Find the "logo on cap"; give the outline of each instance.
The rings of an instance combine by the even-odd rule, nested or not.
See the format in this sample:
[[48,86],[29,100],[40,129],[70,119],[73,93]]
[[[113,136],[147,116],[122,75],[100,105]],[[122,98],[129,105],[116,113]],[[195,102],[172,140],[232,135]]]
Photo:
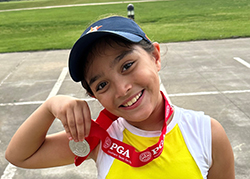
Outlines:
[[98,29],[99,29],[103,26],[101,25],[99,26],[91,27],[91,29],[86,33],[89,34],[87,33],[98,31]]

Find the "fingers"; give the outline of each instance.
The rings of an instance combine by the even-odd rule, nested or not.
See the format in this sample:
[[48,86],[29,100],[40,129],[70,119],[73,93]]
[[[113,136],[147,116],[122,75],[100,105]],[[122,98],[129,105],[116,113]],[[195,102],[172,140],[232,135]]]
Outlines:
[[89,133],[91,126],[91,119],[90,110],[87,103],[84,100],[83,102],[82,100],[81,105],[79,105],[79,108],[75,108],[74,114],[75,114],[75,123],[77,135],[78,140],[83,141],[85,137],[86,137],[90,134]]
[[61,117],[60,119],[62,123],[65,130],[67,136],[69,140],[72,140],[73,139],[71,134],[70,133],[69,127],[67,123],[67,118],[65,117]]
[[67,126],[69,130],[69,134],[73,140],[74,139],[77,143],[78,141],[78,140],[76,128],[75,118],[73,108],[72,110],[71,108],[67,110],[67,112],[66,116],[67,122],[65,126]]
[[90,131],[91,125],[91,119],[90,110],[87,103],[85,101],[77,100],[73,100],[75,101],[70,101],[70,103],[66,105],[60,113],[61,113],[60,117],[58,117],[61,121],[65,130],[66,133],[69,140],[74,140],[75,142],[82,141],[88,136]]
[[84,129],[85,134],[84,132],[85,137],[89,136],[90,131],[91,127],[91,117],[90,110],[88,106],[88,104],[86,108],[84,108],[83,113],[86,115],[84,115],[86,119],[85,121],[84,119],[85,124],[84,122],[85,126],[84,124],[85,127],[85,131]]

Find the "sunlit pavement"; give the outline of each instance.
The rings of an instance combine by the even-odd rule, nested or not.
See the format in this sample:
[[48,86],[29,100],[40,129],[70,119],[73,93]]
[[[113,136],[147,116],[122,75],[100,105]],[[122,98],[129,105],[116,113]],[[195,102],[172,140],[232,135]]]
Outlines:
[[[235,159],[236,179],[248,179],[250,175],[250,107],[250,38],[244,38],[242,39],[235,39],[211,41],[202,41],[161,44],[162,58],[162,69],[159,74],[164,88],[168,94],[172,104],[185,108],[202,111],[219,121],[224,127],[233,148]],[[67,63],[69,50],[60,50],[56,51],[46,51],[14,53],[0,53],[0,130],[1,134],[0,139],[0,171],[1,179],[28,179],[53,178],[96,179],[97,175],[94,161],[86,161],[79,168],[72,165],[47,169],[26,170],[15,167],[11,165],[5,160],[4,155],[5,150],[10,140],[14,133],[20,125],[37,107],[49,97],[58,94],[68,95],[88,100],[92,113],[92,117],[96,118],[99,112],[102,108],[98,102],[88,97],[85,93],[80,84],[76,84],[71,80],[67,70]],[[48,133],[59,131],[63,129],[58,119],[55,122]]]

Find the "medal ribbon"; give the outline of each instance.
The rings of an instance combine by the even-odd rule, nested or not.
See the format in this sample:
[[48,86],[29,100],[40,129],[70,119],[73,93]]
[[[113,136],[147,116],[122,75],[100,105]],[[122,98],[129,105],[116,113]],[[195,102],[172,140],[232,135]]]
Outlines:
[[[100,139],[102,142],[102,150],[107,154],[119,160],[124,162],[133,167],[140,167],[150,162],[154,159],[161,155],[162,151],[163,151],[164,141],[165,135],[167,131],[167,123],[168,119],[172,116],[173,110],[171,106],[168,102],[164,95],[162,94],[164,96],[165,104],[165,119],[162,130],[161,134],[157,143],[153,145],[142,151],[138,152],[134,147],[120,141],[111,137],[110,136],[107,132],[106,130],[112,123],[117,117],[113,116],[111,115],[113,114],[108,114],[107,111],[101,111],[105,113],[106,113],[106,117],[109,118],[109,124],[105,126],[100,125],[102,124],[97,124],[98,120],[96,122],[92,120],[91,129],[88,139],[87,137],[86,139],[90,145],[90,149],[93,150],[99,142]],[[87,156],[85,157],[76,157],[75,162],[76,165],[79,165],[84,160],[88,157]],[[98,140],[97,144],[93,147],[93,143],[98,139]],[[79,160],[79,158],[83,158]]]

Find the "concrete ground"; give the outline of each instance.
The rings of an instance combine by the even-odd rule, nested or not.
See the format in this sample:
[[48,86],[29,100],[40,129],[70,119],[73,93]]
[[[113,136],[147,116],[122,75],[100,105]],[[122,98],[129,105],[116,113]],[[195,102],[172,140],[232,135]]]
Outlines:
[[[235,160],[236,179],[245,179],[250,178],[250,83],[250,38],[244,38],[242,39],[236,39],[212,41],[203,41],[161,44],[162,56],[162,69],[160,73],[162,83],[166,90],[172,103],[178,106],[185,108],[204,111],[205,113],[218,120],[224,127],[233,148]],[[67,61],[70,50],[59,50],[57,51],[25,52],[19,53],[6,53],[0,54],[0,135],[0,171],[1,179],[31,179],[50,178],[54,179],[71,178],[78,179],[82,178],[89,179],[95,179],[97,175],[95,165],[93,161],[86,161],[79,168],[72,165],[47,169],[28,170],[15,167],[11,165],[5,160],[4,155],[5,150],[10,140],[14,133],[21,124],[37,107],[49,97],[58,94],[68,95],[88,100],[92,113],[92,117],[96,118],[100,109],[102,108],[98,102],[87,97],[84,91],[79,84],[74,83],[71,79],[67,71]],[[59,121],[56,119],[49,132],[49,133],[59,131],[63,129]]]

